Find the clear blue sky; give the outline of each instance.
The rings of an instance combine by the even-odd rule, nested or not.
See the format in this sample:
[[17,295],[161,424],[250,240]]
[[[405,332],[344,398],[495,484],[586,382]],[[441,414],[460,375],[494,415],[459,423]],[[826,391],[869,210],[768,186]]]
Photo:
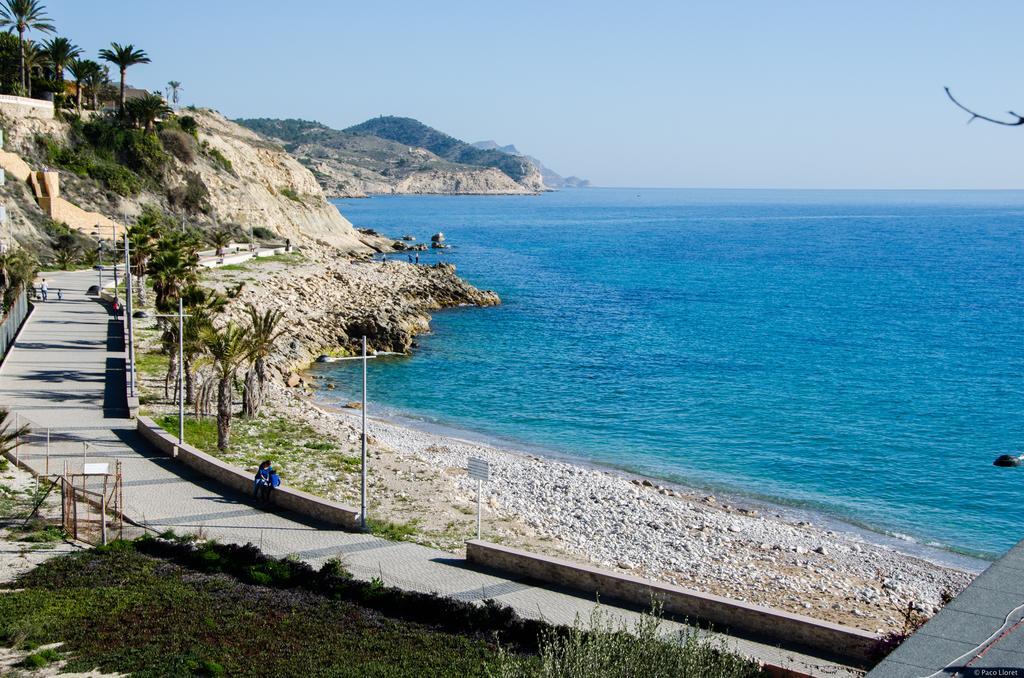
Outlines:
[[1024,130],[972,123],[946,100],[942,87],[948,84],[963,100],[984,111],[1024,110],[1024,93],[1020,86],[1024,3],[928,0],[871,2],[574,2],[390,2],[179,0],[168,3],[134,0],[43,0],[60,31],[92,53],[112,40],[145,48],[154,63],[129,70],[132,85],[160,90],[171,78],[184,82],[184,103],[214,107],[230,117],[302,117],[341,128],[380,114],[409,115],[467,141],[495,139],[540,157],[557,172],[584,176],[604,186],[844,188],[1023,188],[1020,157]]

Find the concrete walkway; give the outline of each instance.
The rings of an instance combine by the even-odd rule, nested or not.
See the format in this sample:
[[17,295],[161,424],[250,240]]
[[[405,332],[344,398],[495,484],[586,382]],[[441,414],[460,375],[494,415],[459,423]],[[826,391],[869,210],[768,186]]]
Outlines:
[[[381,577],[386,584],[416,591],[435,592],[472,602],[491,598],[514,608],[521,615],[569,625],[578,617],[587,620],[595,606],[594,600],[568,592],[535,586],[496,574],[469,568],[460,556],[405,542],[392,542],[364,534],[350,533],[282,512],[268,512],[252,506],[248,497],[235,494],[150,449],[137,434],[125,407],[122,327],[97,300],[85,296],[85,290],[97,280],[93,271],[48,275],[50,302],[37,304],[13,348],[0,367],[0,404],[31,423],[36,433],[50,428],[50,473],[58,473],[66,461],[72,473],[80,470],[83,460],[122,462],[126,515],[156,531],[198,532],[223,542],[254,543],[267,553],[280,556],[293,554],[316,566],[335,556],[358,578]],[[814,675],[848,675],[845,666],[740,638],[720,636],[727,645],[748,656]],[[19,453],[36,472],[43,472],[46,462],[41,436]],[[637,617],[636,611],[605,606],[607,610],[630,620]],[[55,301],[57,287],[64,289],[64,301]]]

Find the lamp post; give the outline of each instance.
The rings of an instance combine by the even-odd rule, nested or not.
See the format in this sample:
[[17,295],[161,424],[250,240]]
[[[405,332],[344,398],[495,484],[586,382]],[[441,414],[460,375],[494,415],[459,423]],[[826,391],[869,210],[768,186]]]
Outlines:
[[184,339],[183,328],[184,318],[188,317],[183,311],[183,300],[179,294],[178,303],[178,313],[175,315],[155,315],[156,318],[178,318],[178,370],[179,374],[178,395],[178,408],[179,412],[178,433],[178,438],[179,444],[183,444],[184,440],[184,389],[185,377],[184,373],[183,348]]
[[334,362],[358,360],[362,361],[362,387],[361,420],[362,431],[361,436],[361,475],[360,524],[363,531],[367,531],[367,425],[367,360],[387,355],[401,355],[400,353],[376,351],[368,356],[366,336],[364,334],[361,339],[361,356],[331,358],[326,362]]
[[126,287],[126,311],[128,335],[129,381],[129,386],[132,397],[136,397],[136,382],[134,336],[133,299],[133,285],[131,272],[130,241],[126,230],[124,234],[125,271]]

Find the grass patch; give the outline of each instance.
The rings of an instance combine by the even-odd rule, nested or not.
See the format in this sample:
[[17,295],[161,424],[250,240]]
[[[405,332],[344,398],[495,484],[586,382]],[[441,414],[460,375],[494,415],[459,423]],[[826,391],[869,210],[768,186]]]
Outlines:
[[367,519],[367,525],[371,533],[382,538],[394,541],[407,541],[417,534],[420,521],[418,518],[405,523],[383,520]]
[[42,668],[53,662],[60,660],[60,654],[56,649],[50,648],[29,655],[24,658],[21,663],[22,667],[33,669]]
[[[223,452],[217,449],[217,430],[215,417],[198,419],[187,416],[185,422],[185,441],[203,451],[242,468],[254,468],[264,460],[270,460],[278,470],[283,480],[304,491],[314,492],[324,489],[329,480],[319,477],[303,482],[289,479],[289,467],[313,460],[333,473],[342,472],[350,473],[360,470],[360,458],[345,455],[334,440],[319,434],[307,424],[273,416],[251,419],[233,418],[230,449]],[[166,431],[176,434],[178,427],[177,414],[165,414],[155,420]]]
[[147,377],[156,377],[163,378],[166,374],[169,367],[169,356],[156,352],[141,352],[136,354],[135,359],[136,368],[140,375]]
[[298,193],[293,189],[289,187],[282,187],[279,189],[279,193],[284,196],[293,201],[301,203],[302,200]]
[[20,542],[44,544],[51,544],[63,540],[65,535],[62,529],[56,526],[50,525],[38,527],[16,535],[15,539]]

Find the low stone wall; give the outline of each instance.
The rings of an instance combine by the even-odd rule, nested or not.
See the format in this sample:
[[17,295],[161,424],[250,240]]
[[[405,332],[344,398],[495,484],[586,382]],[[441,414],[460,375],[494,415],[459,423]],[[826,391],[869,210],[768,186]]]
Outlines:
[[33,118],[54,119],[54,106],[53,102],[11,95],[0,95],[0,113],[12,118]]
[[645,579],[477,540],[466,542],[468,561],[539,581],[578,590],[587,594],[647,607],[654,601],[659,602],[668,614],[708,623],[717,629],[735,631],[765,641],[795,648],[804,648],[864,664],[869,663],[878,640],[876,635],[865,631]]
[[[253,476],[248,472],[205,453],[186,443],[179,444],[176,437],[169,434],[148,417],[138,416],[137,429],[144,439],[161,452],[183,463],[190,468],[236,491],[249,495],[253,493]],[[359,525],[359,511],[282,485],[271,492],[271,502],[275,505],[299,514],[348,529],[356,529]]]

